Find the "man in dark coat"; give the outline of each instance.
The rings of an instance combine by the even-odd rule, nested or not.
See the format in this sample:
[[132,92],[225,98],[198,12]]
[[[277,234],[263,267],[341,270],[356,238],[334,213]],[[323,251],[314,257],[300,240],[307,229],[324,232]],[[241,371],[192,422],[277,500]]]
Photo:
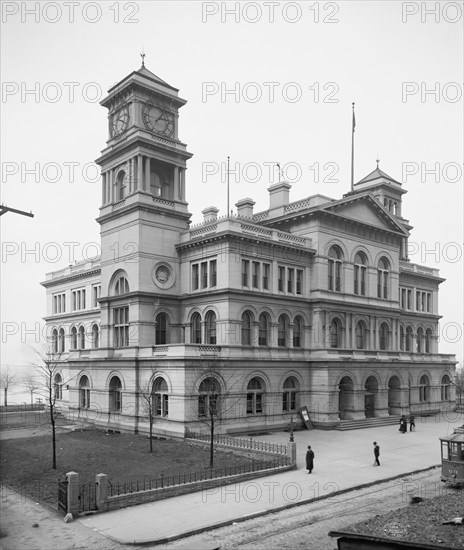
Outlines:
[[380,448],[376,441],[373,442],[374,448],[374,458],[375,456],[374,466],[380,466],[379,458],[380,452]]
[[407,421],[405,415],[402,415],[401,419],[400,420],[400,426],[399,431],[403,432],[401,433],[406,433],[407,429]]
[[413,413],[411,413],[410,416],[409,420],[410,422],[410,431],[413,431],[413,427],[415,432],[415,417]]
[[306,469],[308,470],[308,474],[312,474],[311,473],[314,466],[314,459],[315,455],[311,448],[311,446],[308,446],[308,449],[306,455]]

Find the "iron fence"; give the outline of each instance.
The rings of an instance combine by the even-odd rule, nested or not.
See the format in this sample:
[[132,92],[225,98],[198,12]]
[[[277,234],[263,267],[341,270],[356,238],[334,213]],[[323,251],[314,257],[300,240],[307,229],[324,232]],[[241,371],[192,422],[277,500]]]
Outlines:
[[290,462],[289,457],[285,456],[280,456],[257,460],[252,459],[249,464],[225,467],[219,469],[213,468],[206,468],[202,470],[188,473],[169,475],[160,475],[156,477],[124,482],[112,482],[108,481],[108,496],[116,496],[150,490],[165,488],[203,481],[227,477],[242,474],[255,472],[289,466]]

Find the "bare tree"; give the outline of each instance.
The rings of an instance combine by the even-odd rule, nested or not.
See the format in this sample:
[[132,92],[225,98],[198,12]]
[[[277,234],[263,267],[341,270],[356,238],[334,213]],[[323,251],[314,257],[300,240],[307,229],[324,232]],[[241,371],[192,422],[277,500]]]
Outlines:
[[63,363],[61,359],[61,353],[52,353],[49,348],[45,348],[43,352],[37,352],[38,358],[38,362],[34,365],[37,370],[37,376],[39,388],[45,396],[47,404],[52,434],[52,468],[56,470],[56,420],[59,412],[56,401],[62,398],[62,388],[63,384],[62,371]]
[[153,385],[156,371],[152,370],[149,379],[139,385],[138,392],[140,402],[141,416],[147,419],[149,424],[149,439],[150,453],[153,453],[153,426],[157,413],[157,409],[159,406],[161,413],[164,406],[159,395],[155,394]]
[[233,392],[233,388],[238,382],[238,377],[235,376],[224,367],[216,355],[204,359],[201,368],[199,369],[197,381],[200,381],[197,392],[193,392],[193,398],[197,397],[198,403],[197,416],[196,420],[208,426],[210,438],[209,457],[209,467],[214,468],[214,436],[217,429],[228,417],[231,410],[235,409],[238,400],[240,396]]
[[452,380],[453,386],[454,384],[456,388],[456,392],[459,397],[459,404],[462,404],[462,400],[464,393],[464,364],[460,363],[462,364],[458,366],[456,370],[455,378],[454,383]]
[[22,380],[22,386],[28,390],[30,392],[31,396],[31,405],[33,405],[33,395],[40,387],[40,383],[35,374],[30,373],[26,375],[25,375]]
[[4,390],[4,405],[7,406],[8,402],[7,403],[8,397],[8,390],[11,386],[15,385],[17,377],[15,372],[11,369],[10,365],[5,367],[2,367],[0,375],[0,384]]

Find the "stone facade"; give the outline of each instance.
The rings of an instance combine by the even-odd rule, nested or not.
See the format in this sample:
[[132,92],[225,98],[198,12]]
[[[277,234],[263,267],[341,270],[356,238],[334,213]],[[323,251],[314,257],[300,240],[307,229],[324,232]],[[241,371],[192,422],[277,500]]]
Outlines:
[[59,354],[64,367],[56,386],[65,385],[61,396],[72,416],[118,430],[148,431],[147,397],[153,396],[153,430],[157,435],[183,437],[187,429],[208,431],[208,411],[215,415],[217,433],[253,432],[285,428],[303,405],[307,407],[315,427],[332,428],[342,419],[378,417],[424,410],[445,410],[454,402],[453,380],[455,357],[438,353],[438,289],[443,280],[436,269],[411,263],[406,256],[410,225],[402,215],[403,186],[377,167],[339,200],[317,194],[291,203],[289,183],[283,181],[269,187],[269,210],[253,213],[254,201],[247,197],[236,203],[236,213],[220,217],[214,205],[203,209],[204,222],[192,227],[185,197],[187,160],[192,156],[178,137],[179,109],[186,103],[174,88],[143,67],[112,87],[102,104],[109,112],[109,140],[98,161],[102,171],[102,204],[100,208],[101,257],[50,273],[42,284],[47,290],[47,329],[52,353]]

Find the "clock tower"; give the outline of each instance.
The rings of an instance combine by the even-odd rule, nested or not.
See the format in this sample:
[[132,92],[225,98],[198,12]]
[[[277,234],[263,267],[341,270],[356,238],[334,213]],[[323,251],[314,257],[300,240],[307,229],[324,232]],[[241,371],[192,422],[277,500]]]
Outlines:
[[[151,346],[154,342],[156,312],[163,310],[163,303],[172,312],[172,304],[180,291],[179,262],[175,246],[179,242],[180,234],[189,228],[190,218],[185,197],[185,181],[186,161],[192,156],[178,137],[179,109],[187,102],[178,95],[179,91],[148,70],[142,61],[142,67],[130,74],[111,88],[100,104],[108,109],[108,144],[96,161],[102,168],[102,203],[97,221],[101,227],[101,273],[102,285],[100,303],[102,314],[102,345],[111,347],[115,345],[112,327],[121,314],[115,312],[123,302],[128,304],[129,346]],[[171,331],[176,332],[179,320],[171,319]],[[117,283],[122,278],[128,283]]]

